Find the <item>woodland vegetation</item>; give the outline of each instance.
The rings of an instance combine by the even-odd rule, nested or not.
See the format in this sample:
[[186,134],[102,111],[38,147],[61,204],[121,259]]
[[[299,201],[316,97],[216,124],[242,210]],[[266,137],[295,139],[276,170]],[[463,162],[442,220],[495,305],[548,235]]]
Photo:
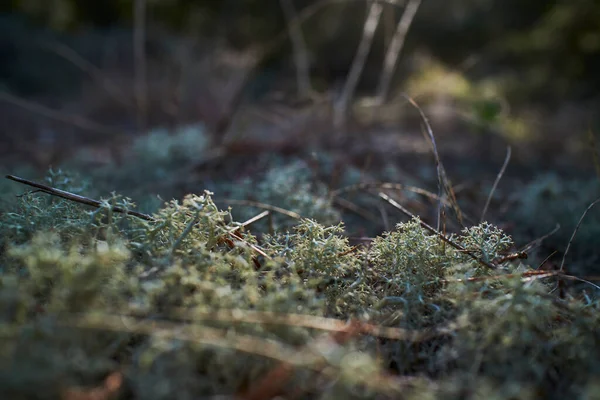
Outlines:
[[600,253],[597,246],[600,233],[600,157],[597,150],[600,50],[600,5],[597,1],[394,0],[105,0],[11,0],[0,5],[0,168],[5,176],[0,182],[0,398],[13,399],[107,400],[112,399],[564,399],[597,399],[600,392]]

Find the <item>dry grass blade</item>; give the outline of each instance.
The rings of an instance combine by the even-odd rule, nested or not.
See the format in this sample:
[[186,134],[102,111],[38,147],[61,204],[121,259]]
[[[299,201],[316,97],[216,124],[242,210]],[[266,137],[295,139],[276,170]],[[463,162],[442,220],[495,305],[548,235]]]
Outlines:
[[[295,326],[323,331],[343,333],[354,331],[358,334],[365,334],[393,340],[405,340],[415,342],[423,341],[435,336],[448,333],[450,328],[441,328],[418,331],[392,327],[381,326],[359,321],[347,321],[338,319],[301,314],[283,313],[237,309],[225,309],[214,311],[190,310],[181,308],[172,310],[170,318],[184,322],[217,321],[231,323],[242,323],[265,324]],[[133,315],[132,318],[140,318],[142,315]]]
[[249,206],[264,209],[270,211],[276,212],[294,219],[301,219],[302,217],[301,215],[292,211],[288,210],[275,206],[264,203],[249,200],[233,199],[221,199],[219,200],[225,203],[235,205]]
[[[460,245],[452,241],[445,236],[437,230],[427,224],[423,221],[419,220],[421,226],[430,232],[437,236],[446,243],[469,256],[479,263],[491,269],[496,269],[498,267],[478,257]],[[403,213],[411,218],[417,218],[417,216],[412,213],[400,204],[394,200],[384,193],[379,192],[378,196]]]
[[565,260],[575,236],[581,225],[583,221],[583,220],[587,214],[596,204],[600,202],[600,197],[593,202],[589,205],[580,218],[575,228],[569,241],[561,262],[560,269],[560,271],[563,271],[564,267]]
[[522,252],[526,252],[540,245],[543,241],[557,232],[560,228],[560,224],[557,224],[553,230],[546,234],[534,240],[523,247],[520,251]]
[[[124,332],[160,338],[198,343],[203,345],[230,349],[271,359],[279,362],[272,371],[279,371],[267,375],[280,377],[284,382],[291,368],[298,367],[310,370],[330,379],[339,379],[339,368],[328,363],[326,354],[330,354],[332,350],[359,334],[384,334],[390,331],[398,331],[398,328],[383,328],[379,331],[373,326],[357,321],[345,323],[342,329],[333,330],[332,333],[321,335],[301,347],[292,347],[283,343],[237,332],[231,329],[220,329],[188,323],[152,320],[116,315],[81,314],[61,317],[59,324],[68,328],[96,329],[105,331]],[[378,392],[400,392],[411,380],[402,381],[378,372],[369,375],[369,379],[363,379],[360,383],[370,388],[377,388]],[[260,380],[261,385],[251,388],[248,393],[260,394],[277,392],[282,389],[281,382],[267,382]],[[457,326],[451,326],[442,330],[438,329],[434,334],[448,334],[455,330]]]
[[[277,395],[282,394],[286,383],[289,379],[293,371],[292,365],[286,362],[282,362],[269,371],[258,383],[239,396],[244,399],[259,400],[276,398]],[[333,350],[340,347],[345,343],[357,335],[361,333],[361,323],[356,321],[351,321],[347,326],[346,330],[329,334],[322,335],[302,347],[298,352],[303,352],[305,349],[311,352],[332,354]],[[378,372],[364,377],[360,377],[358,384],[363,384],[367,387],[372,388],[377,388],[380,393],[400,393],[403,387],[412,383],[410,379],[404,380],[399,380],[385,373]],[[324,361],[319,365],[315,365],[313,370],[324,376],[337,379],[336,375],[335,368],[327,368],[328,364]]]
[[331,196],[338,196],[346,193],[368,189],[372,189],[374,188],[381,189],[404,190],[419,194],[437,201],[441,198],[439,196],[431,192],[424,189],[412,186],[402,184],[398,183],[386,182],[371,182],[369,183],[361,183],[345,187],[331,191]]
[[450,202],[455,213],[458,221],[463,226],[463,216],[456,200],[455,195],[448,180],[446,173],[440,158],[432,128],[427,117],[421,108],[412,98],[405,94],[401,94],[412,106],[416,108],[419,113],[425,127],[424,136],[430,144],[435,161],[438,178],[438,197],[440,198],[438,206],[437,231],[440,231],[441,221],[441,217],[443,205],[442,197],[444,192],[449,196]]
[[280,343],[244,334],[234,333],[226,329],[220,329],[203,326],[199,326],[177,322],[161,321],[118,315],[83,315],[71,318],[67,317],[61,318],[59,325],[73,328],[94,329],[118,332],[125,332],[153,336],[165,339],[172,339],[231,349],[251,354],[258,355],[275,360],[289,363],[293,365],[311,368],[322,360],[322,356],[306,351],[300,353],[295,349]]
[[511,148],[510,145],[507,149],[507,153],[503,164],[495,180],[484,207],[481,215],[480,222],[483,222],[493,195],[507,167],[511,157]]
[[547,262],[558,252],[556,251],[554,251],[550,254],[540,263],[536,269],[537,270],[541,268]]
[[244,227],[244,228],[266,217],[270,215],[270,211],[264,211],[259,214],[247,220],[239,225],[228,231],[229,233],[233,233]]
[[593,283],[586,279],[570,275],[568,275],[560,274],[561,277],[566,279],[573,280],[588,284],[596,289],[600,290],[600,286],[597,285]]
[[[402,190],[421,195],[435,201],[442,201],[445,205],[452,206],[451,202],[440,196],[425,189],[399,183],[387,182],[371,182],[369,183],[361,183],[344,187],[330,192],[331,196],[337,197],[343,194],[356,191],[360,191],[370,189]],[[468,219],[464,214],[463,213],[463,218]]]

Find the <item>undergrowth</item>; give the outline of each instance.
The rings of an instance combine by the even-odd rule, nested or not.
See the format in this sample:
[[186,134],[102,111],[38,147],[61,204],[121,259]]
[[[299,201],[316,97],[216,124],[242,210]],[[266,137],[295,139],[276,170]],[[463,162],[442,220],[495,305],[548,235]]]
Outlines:
[[[592,294],[559,296],[554,289],[558,278],[551,274],[542,275],[517,258],[499,262],[514,246],[513,239],[492,224],[481,223],[450,236],[453,247],[423,227],[418,217],[400,224],[364,246],[351,246],[335,213],[305,195],[305,187],[293,189],[273,175],[266,180],[276,186],[273,196],[285,196],[302,211],[315,210],[327,223],[308,218],[269,227],[237,223],[230,210],[219,209],[208,191],[165,203],[146,221],[114,209],[134,210],[133,201],[113,193],[94,209],[35,191],[21,195],[1,214],[0,333],[0,390],[3,398],[120,399],[194,399],[210,396],[262,399],[277,397],[298,399],[427,398],[595,398],[600,369],[599,303]],[[60,171],[50,171],[46,183],[68,191],[85,194],[90,182]]]

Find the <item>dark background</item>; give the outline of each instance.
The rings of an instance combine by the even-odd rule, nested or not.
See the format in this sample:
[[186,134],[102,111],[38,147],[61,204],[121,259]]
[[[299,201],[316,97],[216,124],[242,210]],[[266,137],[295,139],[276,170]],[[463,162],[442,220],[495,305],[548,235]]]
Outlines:
[[[581,159],[579,151],[587,147],[587,131],[596,129],[600,58],[600,2],[590,0],[568,1],[465,0],[457,1],[424,0],[410,29],[393,82],[392,92],[405,91],[423,106],[440,94],[449,96],[455,113],[492,127],[507,139],[536,143],[526,151],[546,166],[549,153],[560,163],[567,154],[570,162]],[[64,151],[85,138],[106,143],[110,138],[64,121],[80,117],[115,131],[134,131],[139,111],[134,87],[136,78],[134,42],[135,2],[119,0],[94,1],[72,0],[12,0],[0,5],[0,74],[3,151],[7,154],[27,154],[35,149],[48,123],[63,119],[55,139]],[[258,49],[270,48],[243,89],[243,103],[252,105],[276,92],[287,91],[286,100],[294,97],[294,65],[290,41],[286,39],[286,20],[278,0],[150,0],[143,2],[146,8],[142,35],[146,78],[145,111],[148,126],[199,120],[215,125],[227,111],[237,89],[235,77],[247,69],[246,64],[229,60],[229,75],[211,65],[225,50],[230,58]],[[312,87],[322,95],[343,84],[356,51],[368,7],[367,1],[329,1],[293,0],[297,13],[318,6],[301,25],[309,51]],[[404,7],[386,4],[360,83],[358,96],[374,95],[385,51]],[[17,98],[60,112],[60,118],[20,104]],[[440,77],[449,74],[462,80],[457,89]],[[443,122],[436,128],[442,131],[455,125]]]

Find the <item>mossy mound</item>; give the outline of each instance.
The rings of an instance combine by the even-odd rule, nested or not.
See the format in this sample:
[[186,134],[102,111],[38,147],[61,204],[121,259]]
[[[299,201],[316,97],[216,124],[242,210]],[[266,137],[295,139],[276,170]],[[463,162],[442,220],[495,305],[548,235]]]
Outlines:
[[[478,398],[492,394],[497,398],[592,398],[600,371],[599,301],[590,295],[558,297],[555,275],[538,273],[517,260],[498,262],[513,246],[511,237],[486,222],[449,237],[462,251],[424,229],[418,218],[402,224],[362,247],[352,247],[344,235],[344,224],[328,226],[303,218],[291,229],[261,234],[260,240],[249,231],[254,227],[234,222],[230,211],[217,208],[209,191],[166,203],[146,221],[114,210],[135,208],[131,201],[114,194],[94,210],[42,193],[28,193],[15,200],[14,209],[3,213],[0,295],[2,325],[0,389],[4,398],[115,398],[130,399],[195,398],[220,395],[244,398]],[[51,173],[48,180],[66,190],[84,191],[80,180]]]

